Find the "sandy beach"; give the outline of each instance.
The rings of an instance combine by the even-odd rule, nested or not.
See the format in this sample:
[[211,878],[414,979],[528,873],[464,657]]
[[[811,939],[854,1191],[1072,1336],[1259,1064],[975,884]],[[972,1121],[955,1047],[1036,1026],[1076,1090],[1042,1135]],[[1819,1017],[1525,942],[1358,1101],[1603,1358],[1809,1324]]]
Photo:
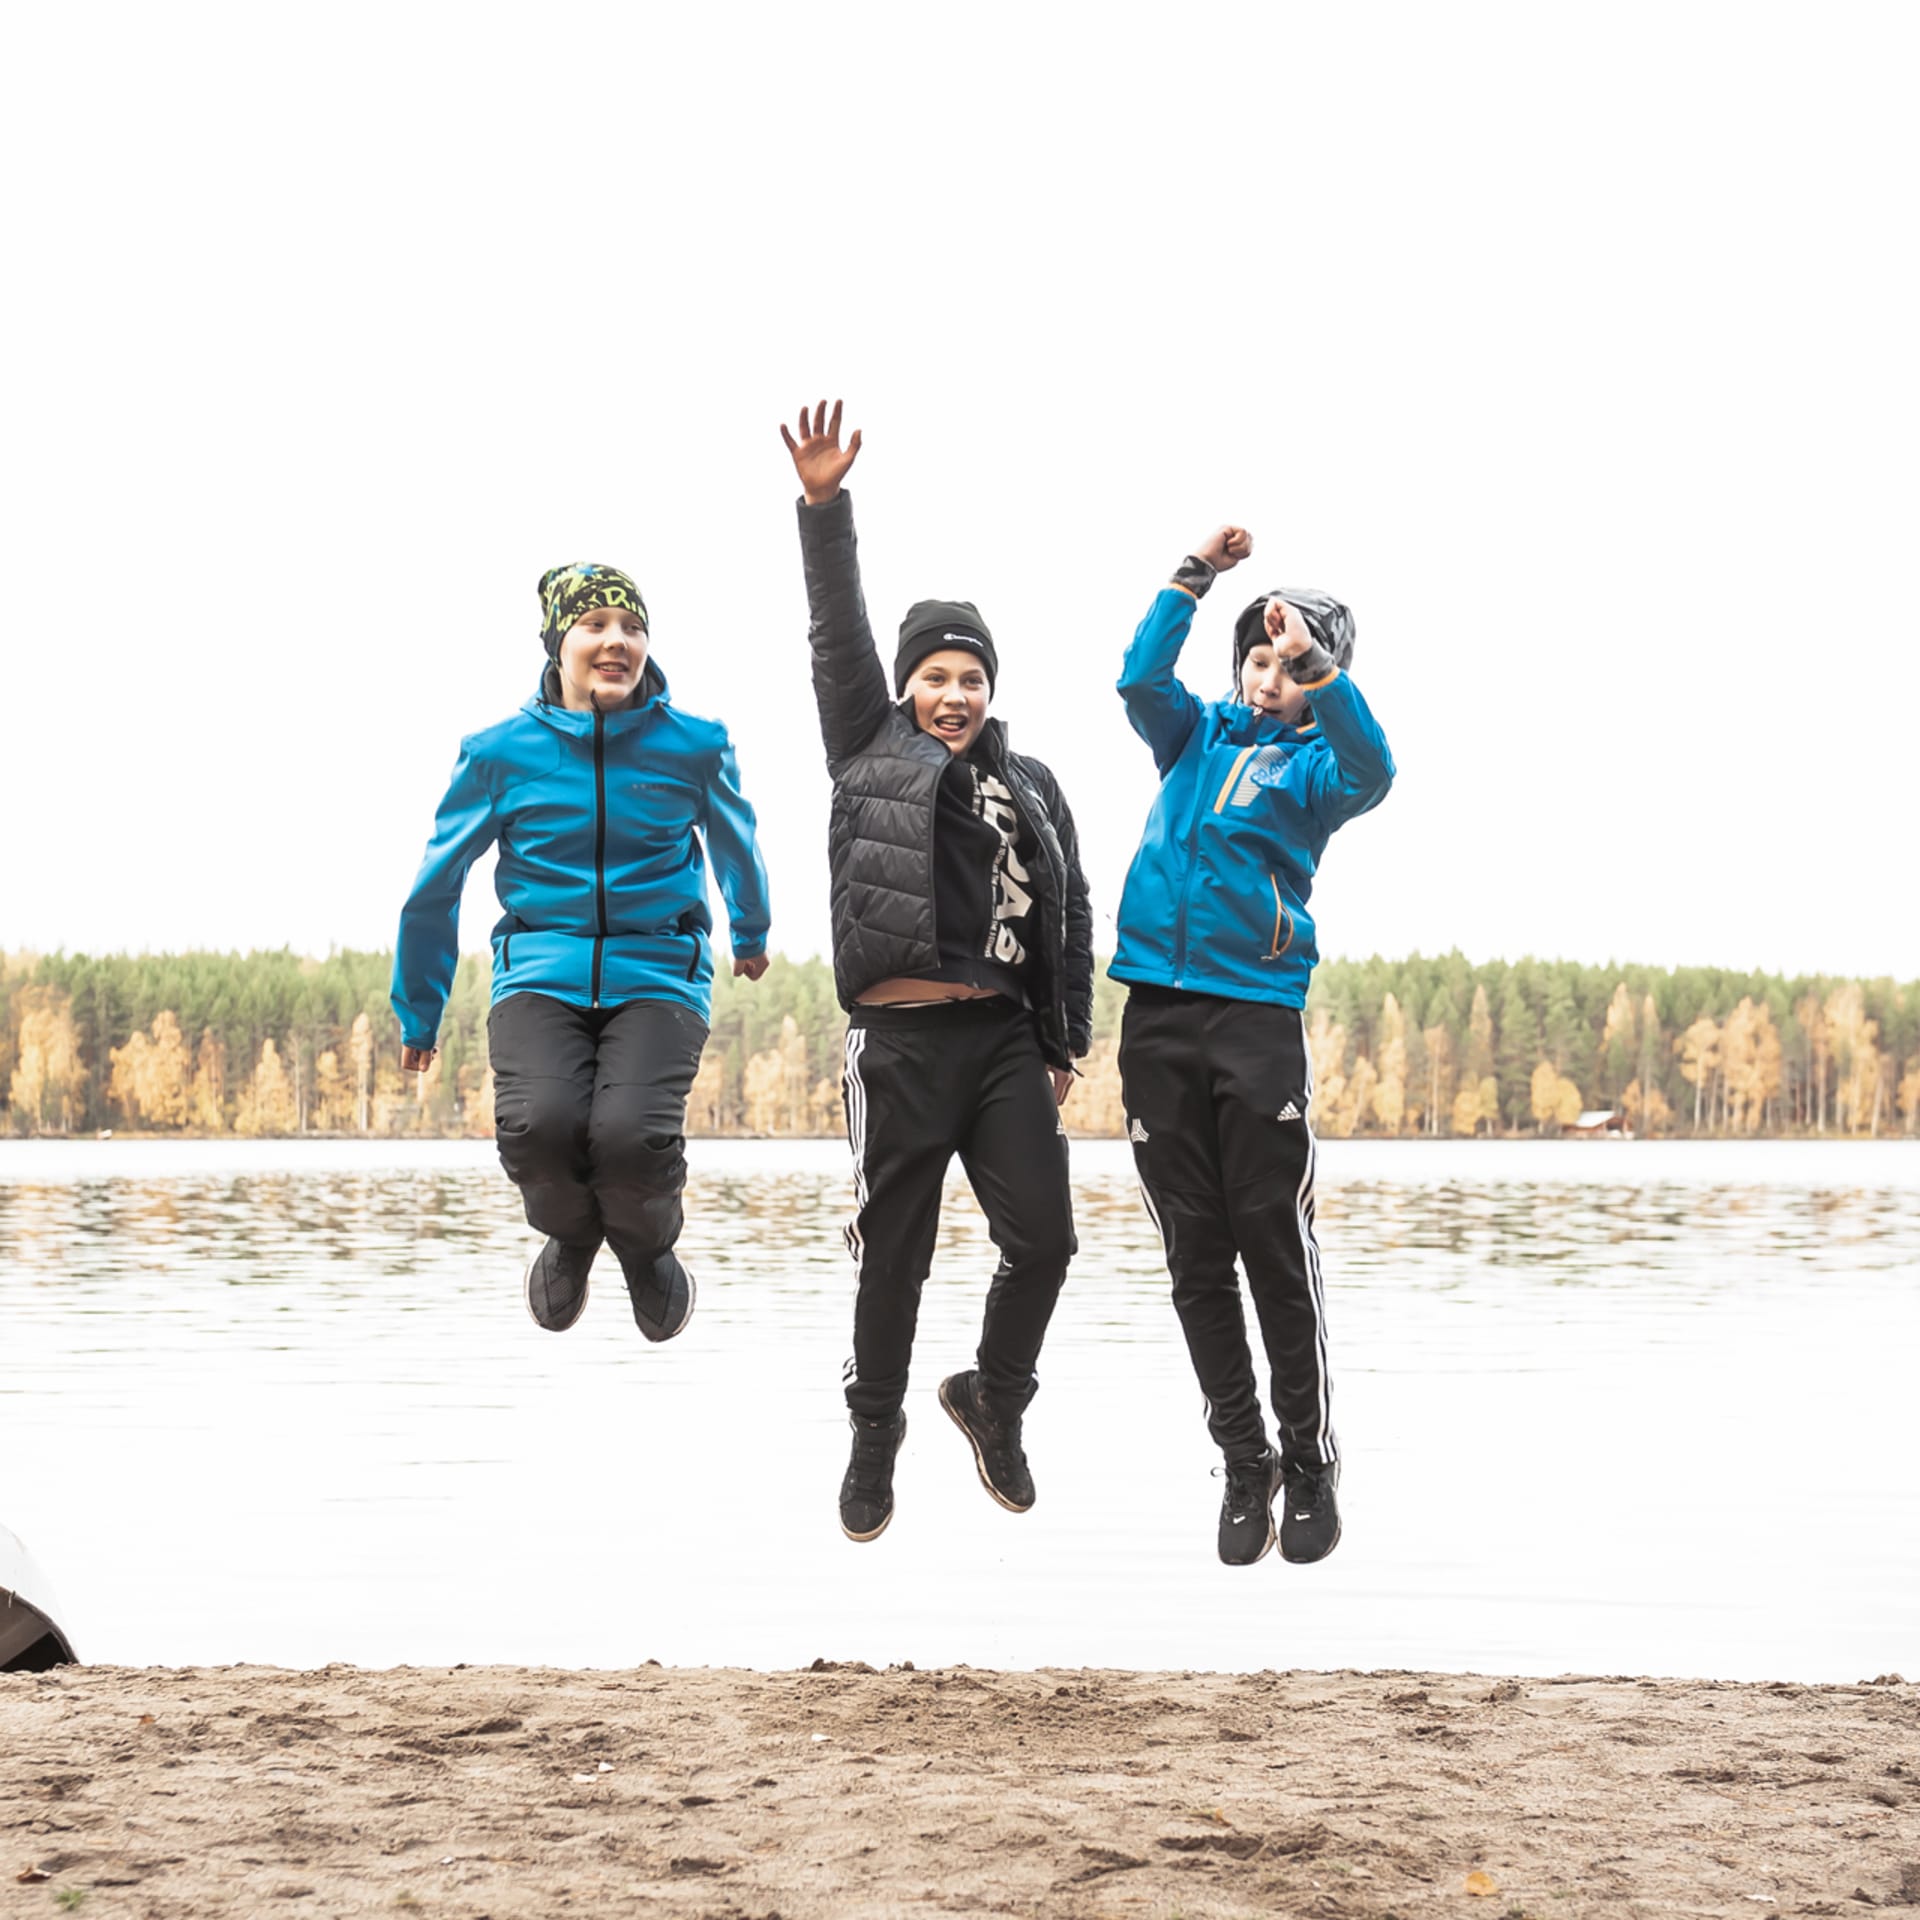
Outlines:
[[1549,1680],[1404,1673],[1157,1673],[872,1669],[825,1663],[797,1674],[645,1667],[636,1671],[82,1668],[0,1678],[0,1917],[74,1910],[136,1916],[422,1913],[497,1920],[562,1912],[782,1920],[936,1912],[1165,1917],[1302,1914],[1349,1920],[1440,1911],[1522,1916],[1831,1914],[1920,1903],[1920,1688],[1888,1675],[1856,1686],[1763,1685],[1571,1676]]

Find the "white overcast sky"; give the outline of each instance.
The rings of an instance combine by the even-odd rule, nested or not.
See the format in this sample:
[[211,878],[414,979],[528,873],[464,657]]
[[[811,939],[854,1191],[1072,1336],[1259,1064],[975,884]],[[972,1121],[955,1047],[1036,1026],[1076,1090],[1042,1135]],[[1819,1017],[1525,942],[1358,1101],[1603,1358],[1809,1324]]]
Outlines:
[[[677,701],[730,724],[773,874],[777,948],[824,947],[827,787],[807,678],[792,474],[775,428],[805,398],[843,394],[867,441],[851,483],[882,640],[915,596],[972,597],[996,631],[1013,740],[1055,766],[1078,817],[1104,945],[1153,780],[1112,689],[1123,645],[1171,565],[1223,518],[1252,528],[1257,554],[1203,606],[1188,661],[1196,687],[1222,688],[1232,608],[1272,583],[1321,585],[1357,612],[1357,671],[1402,768],[1392,799],[1335,841],[1316,901],[1327,953],[1435,951],[1920,974],[1913,832],[1920,649],[1915,646],[1917,15],[1907,6],[1318,7],[75,6],[15,12],[3,86],[6,403],[0,426],[0,947],[385,946],[461,734],[505,715],[534,689],[539,572],[594,557],[638,576]],[[474,890],[462,940],[482,946],[493,903]]]

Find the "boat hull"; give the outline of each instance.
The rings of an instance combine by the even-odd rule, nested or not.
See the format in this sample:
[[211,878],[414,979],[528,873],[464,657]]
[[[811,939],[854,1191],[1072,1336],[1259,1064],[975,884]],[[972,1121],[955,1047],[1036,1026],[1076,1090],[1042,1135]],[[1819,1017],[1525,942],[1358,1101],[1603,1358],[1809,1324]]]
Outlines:
[[0,1525],[0,1671],[39,1671],[76,1661],[72,1645],[58,1622],[57,1605],[49,1585],[17,1537]]

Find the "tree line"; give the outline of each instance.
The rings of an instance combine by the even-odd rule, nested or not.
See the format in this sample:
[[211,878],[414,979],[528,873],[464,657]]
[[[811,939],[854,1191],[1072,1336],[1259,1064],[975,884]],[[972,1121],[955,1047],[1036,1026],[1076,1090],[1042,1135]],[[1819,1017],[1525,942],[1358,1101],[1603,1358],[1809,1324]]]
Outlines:
[[[1557,1136],[1592,1111],[1612,1111],[1643,1137],[1920,1136],[1920,983],[1543,961],[1473,963],[1458,955],[1322,962],[1306,1009],[1318,1130],[1332,1137]],[[487,1055],[488,962],[479,955],[461,959],[431,1072],[402,1075],[397,1026],[387,1002],[391,954],[346,950],[318,960],[287,952],[7,956],[0,963],[0,1127],[24,1135],[490,1136],[494,1086]],[[841,1132],[839,1066],[845,1023],[824,961],[775,959],[760,983],[715,979],[711,1039],[690,1099],[689,1132],[702,1135],[823,1136]],[[1073,1132],[1117,1137],[1126,1131],[1116,1054],[1124,989],[1100,973],[1096,989],[1094,1045],[1066,1112]]]

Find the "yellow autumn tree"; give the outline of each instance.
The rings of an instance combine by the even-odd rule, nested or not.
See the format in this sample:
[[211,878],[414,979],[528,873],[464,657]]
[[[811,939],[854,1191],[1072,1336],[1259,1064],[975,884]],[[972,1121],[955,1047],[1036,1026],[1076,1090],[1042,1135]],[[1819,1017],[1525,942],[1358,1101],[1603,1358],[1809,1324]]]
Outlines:
[[710,1049],[704,1054],[689,1091],[685,1124],[686,1134],[695,1137],[714,1137],[722,1132],[725,1094],[725,1059],[717,1049]]
[[253,1073],[240,1093],[236,1107],[234,1132],[249,1137],[280,1137],[294,1132],[296,1116],[293,1088],[274,1039],[265,1037]]
[[1452,1131],[1457,1136],[1468,1137],[1478,1133],[1485,1124],[1497,1125],[1500,1117],[1498,1081],[1491,1075],[1485,1075],[1476,1084],[1470,1082],[1462,1086],[1453,1101],[1450,1116]]
[[108,1096],[131,1125],[173,1129],[185,1127],[190,1116],[192,1063],[176,1013],[165,1009],[156,1016],[148,1033],[136,1029],[124,1047],[111,1049]]
[[15,1125],[28,1133],[71,1132],[85,1086],[69,996],[54,988],[38,986],[22,989],[15,1002],[19,1021],[14,1065],[9,1078],[10,1105]]
[[1881,1076],[1877,1022],[1866,1018],[1863,991],[1857,982],[1844,982],[1827,996],[1824,1011],[1834,1070],[1834,1115],[1836,1127],[1851,1133],[1877,1132]]
[[311,1119],[314,1130],[325,1133],[347,1132],[352,1127],[354,1103],[352,1092],[336,1051],[330,1048],[320,1052],[315,1062]]
[[1635,1133],[1645,1137],[1657,1137],[1665,1132],[1672,1122],[1670,1105],[1657,1085],[1643,1091],[1640,1080],[1636,1077],[1621,1093],[1621,1109],[1629,1126]]
[[1826,1125],[1829,1070],[1831,1065],[1829,1035],[1824,1006],[1818,994],[1809,992],[1795,1005],[1794,1012],[1805,1038],[1809,1087],[1807,1118],[1817,1132],[1824,1132]]
[[1126,1130],[1122,1086],[1118,1065],[1118,1036],[1115,1032],[1097,1043],[1080,1063],[1081,1075],[1063,1112],[1070,1132],[1081,1137],[1112,1138],[1123,1136]]
[[1406,1109],[1407,1042],[1405,1017],[1395,995],[1389,991],[1384,995],[1375,1044],[1375,1066],[1378,1078],[1370,1097],[1371,1112],[1385,1134],[1396,1137],[1401,1131]]
[[1637,1035],[1633,997],[1623,980],[1616,984],[1608,1003],[1596,1060],[1602,1097],[1620,1088],[1633,1073]]
[[347,1040],[353,1104],[353,1125],[355,1130],[365,1134],[372,1127],[375,1084],[373,1055],[374,1051],[371,1022],[364,1010],[353,1021]]
[[1720,1039],[1720,1065],[1728,1126],[1736,1133],[1753,1133],[1762,1122],[1767,1102],[1779,1092],[1782,1075],[1782,1051],[1778,1031],[1766,1006],[1744,996],[1722,1023]]
[[1541,1060],[1533,1070],[1530,1086],[1530,1104],[1535,1121],[1543,1128],[1555,1121],[1559,1104],[1558,1097],[1560,1077],[1550,1061]]
[[[463,1069],[461,1079],[461,1121],[465,1136],[472,1138],[490,1138],[495,1133],[495,1075],[490,1063],[475,1074],[472,1067]],[[474,1076],[469,1086],[469,1075]]]
[[1696,1132],[1701,1128],[1704,1096],[1719,1063],[1721,1033],[1718,1024],[1704,1012],[1674,1041],[1674,1052],[1679,1057],[1682,1076],[1695,1088],[1693,1125]]
[[1308,1041],[1313,1083],[1313,1102],[1316,1130],[1332,1133],[1333,1128],[1326,1124],[1325,1116],[1341,1105],[1347,1095],[1347,1076],[1345,1067],[1348,1038],[1345,1025],[1334,1020],[1325,1006],[1316,1009],[1309,1027]]
[[756,1135],[797,1135],[810,1131],[813,1082],[808,1070],[806,1040],[792,1014],[783,1018],[780,1038],[776,1046],[749,1057],[744,1077],[743,1091],[747,1128]]
[[1426,1131],[1438,1135],[1443,1117],[1455,1103],[1454,1047],[1452,1037],[1444,1023],[1423,1029],[1427,1061]]
[[1897,1094],[1899,1109],[1904,1118],[1906,1132],[1910,1135],[1920,1132],[1920,1053],[1916,1053],[1900,1079]]
[[226,1092],[227,1052],[224,1042],[210,1027],[203,1031],[197,1052],[194,1076],[189,1090],[190,1120],[199,1131],[217,1134],[226,1131]]

